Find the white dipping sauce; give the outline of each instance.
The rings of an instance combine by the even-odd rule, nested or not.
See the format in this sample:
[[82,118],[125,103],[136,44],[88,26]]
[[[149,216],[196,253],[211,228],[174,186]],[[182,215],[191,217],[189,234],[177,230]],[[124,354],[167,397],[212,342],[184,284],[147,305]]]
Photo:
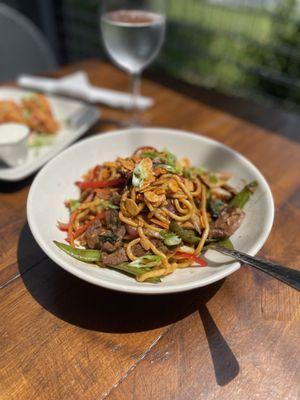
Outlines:
[[0,145],[4,145],[13,144],[21,141],[27,137],[29,133],[29,129],[26,125],[15,123],[6,123],[4,124],[0,124]]
[[26,159],[28,152],[28,147],[27,143],[29,134],[29,128],[24,125],[16,123],[7,123],[3,124],[0,124],[0,160],[7,164],[7,165],[11,167],[15,167],[21,165]]

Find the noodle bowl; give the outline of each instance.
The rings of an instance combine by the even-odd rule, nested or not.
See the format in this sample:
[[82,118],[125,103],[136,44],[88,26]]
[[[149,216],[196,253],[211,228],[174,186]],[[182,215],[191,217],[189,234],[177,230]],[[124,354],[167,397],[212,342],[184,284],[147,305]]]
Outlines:
[[114,268],[134,276],[140,282],[158,282],[161,277],[172,273],[178,268],[185,268],[195,264],[204,266],[205,262],[199,257],[205,245],[213,241],[227,239],[240,225],[244,216],[239,200],[245,193],[249,196],[257,185],[253,183],[247,185],[239,194],[227,183],[232,175],[222,172],[216,173],[191,166],[187,159],[180,161],[167,150],[159,151],[152,147],[144,147],[136,150],[132,156],[109,161],[90,169],[76,185],[80,188],[80,199],[65,201],[70,211],[70,218],[68,223],[58,223],[60,229],[67,231],[67,240],[72,248],[60,244],[61,249],[84,261],[84,253],[100,266]]

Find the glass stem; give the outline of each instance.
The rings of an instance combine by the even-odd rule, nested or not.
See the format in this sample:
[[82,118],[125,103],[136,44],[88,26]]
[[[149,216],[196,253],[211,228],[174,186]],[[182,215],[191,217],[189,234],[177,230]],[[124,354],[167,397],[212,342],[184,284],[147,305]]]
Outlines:
[[132,121],[131,121],[133,126],[138,125],[139,121],[139,117],[138,98],[139,94],[140,96],[141,80],[141,75],[138,71],[137,73],[132,73],[131,78],[132,101]]

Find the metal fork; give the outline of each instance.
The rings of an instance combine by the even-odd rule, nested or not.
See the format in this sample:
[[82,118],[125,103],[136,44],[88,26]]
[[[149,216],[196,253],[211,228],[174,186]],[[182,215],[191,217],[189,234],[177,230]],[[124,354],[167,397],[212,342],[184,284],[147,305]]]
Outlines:
[[288,285],[292,287],[298,291],[300,291],[300,271],[293,269],[287,267],[282,265],[258,258],[259,257],[254,257],[242,252],[235,250],[229,249],[216,244],[209,247],[221,253],[229,256],[237,260],[247,264],[260,270],[283,282]]

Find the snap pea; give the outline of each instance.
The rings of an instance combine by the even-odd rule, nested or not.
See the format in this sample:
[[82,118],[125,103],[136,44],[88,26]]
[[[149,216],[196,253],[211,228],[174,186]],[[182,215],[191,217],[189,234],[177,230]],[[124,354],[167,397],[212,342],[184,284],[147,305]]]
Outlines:
[[[109,267],[109,268],[118,270],[122,272],[124,272],[130,275],[134,275],[136,277],[141,275],[145,273],[146,272],[148,272],[152,269],[150,268],[145,268],[135,267],[128,264],[130,263],[123,263],[121,264]],[[161,281],[160,278],[154,277],[146,280],[145,281],[145,282],[152,283],[158,283]]]
[[234,196],[230,202],[229,201],[228,207],[236,207],[243,208],[252,195],[256,189],[258,185],[258,181],[253,181],[248,184],[238,193]]
[[223,239],[219,241],[217,241],[217,244],[229,249],[234,250],[234,247],[230,239],[228,238],[224,239]]
[[83,249],[75,248],[69,245],[56,241],[54,241],[54,244],[60,249],[72,257],[84,262],[91,263],[96,262],[100,262],[101,260],[101,252],[98,250]]

